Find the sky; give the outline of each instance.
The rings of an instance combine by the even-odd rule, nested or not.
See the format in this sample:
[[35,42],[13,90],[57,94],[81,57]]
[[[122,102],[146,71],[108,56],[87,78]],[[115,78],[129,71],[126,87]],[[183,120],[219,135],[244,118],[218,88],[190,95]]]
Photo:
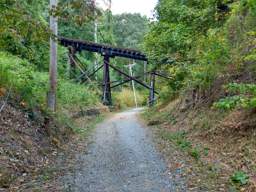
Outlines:
[[[158,0],[112,0],[112,10],[113,14],[130,13],[140,13],[149,17],[150,19],[153,15],[153,11],[156,5]],[[100,5],[102,6],[104,0],[97,0]]]

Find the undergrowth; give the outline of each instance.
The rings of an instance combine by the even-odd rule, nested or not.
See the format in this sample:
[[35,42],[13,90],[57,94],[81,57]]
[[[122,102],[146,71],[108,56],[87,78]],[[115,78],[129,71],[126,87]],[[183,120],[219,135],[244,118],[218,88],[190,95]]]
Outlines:
[[207,148],[203,148],[200,146],[193,146],[191,142],[187,139],[187,135],[185,131],[169,132],[171,131],[163,130],[160,134],[163,139],[170,141],[176,145],[182,150],[186,152],[192,157],[196,160],[199,160],[202,155],[207,156],[208,154],[209,149]]
[[[43,109],[46,109],[46,95],[48,88],[48,80],[49,76],[47,72],[40,72],[35,69],[29,62],[25,60],[4,52],[0,52],[0,88],[5,88],[6,92],[11,91],[13,97],[21,102],[24,107],[32,108],[38,106]],[[76,107],[76,108],[88,106],[93,106],[99,104],[99,98],[96,93],[97,92],[86,86],[75,83],[60,76],[58,79],[58,90],[57,99],[58,105],[61,112],[61,108],[71,108]]]
[[[88,108],[97,106],[99,103],[99,98],[97,94],[97,89],[78,84],[67,79],[61,74],[58,79],[57,102],[57,111],[53,113],[47,110],[46,101],[46,94],[48,90],[49,76],[47,72],[41,72],[37,70],[26,60],[5,52],[0,52],[0,98],[2,98],[8,102],[12,102],[16,106],[25,112],[31,120],[44,124],[47,128],[48,136],[52,137],[58,145],[69,138],[72,133],[85,132],[93,125],[86,122],[85,125],[78,125],[86,127],[78,127],[74,121],[73,114],[81,110],[81,108]],[[90,121],[93,123],[96,121],[92,120]]]
[[[114,105],[118,107],[116,108],[122,109],[135,107],[136,105],[133,90],[132,90],[128,88],[124,88],[119,92],[113,92]],[[136,96],[138,107],[143,106],[145,106],[147,102],[147,98],[145,93],[144,95],[140,90],[136,90]]]

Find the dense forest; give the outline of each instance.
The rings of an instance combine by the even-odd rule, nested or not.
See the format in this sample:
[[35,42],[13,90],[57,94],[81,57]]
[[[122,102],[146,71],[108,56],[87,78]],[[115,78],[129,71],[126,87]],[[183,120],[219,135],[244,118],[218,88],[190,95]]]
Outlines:
[[[49,87],[49,66],[50,54],[49,40],[52,35],[49,25],[49,18],[52,14],[58,18],[58,36],[111,45],[115,47],[135,49],[144,52],[149,59],[148,72],[157,71],[169,78],[156,78],[156,87],[159,92],[155,106],[146,110],[143,116],[149,125],[157,127],[158,135],[168,143],[166,148],[174,147],[193,159],[185,162],[191,166],[189,171],[195,175],[187,182],[192,191],[256,191],[256,183],[255,129],[256,123],[255,113],[256,101],[256,0],[159,0],[151,20],[139,14],[125,13],[118,15],[113,15],[110,9],[105,10],[96,6],[94,0],[59,0],[59,5],[55,11],[50,10],[48,0],[0,0],[0,156],[0,190],[20,186],[24,181],[17,180],[27,172],[29,161],[34,166],[29,178],[23,180],[29,180],[36,175],[40,175],[41,168],[49,165],[44,160],[39,170],[37,163],[43,155],[50,159],[55,157],[39,150],[46,145],[50,150],[56,150],[47,144],[51,143],[59,148],[70,139],[70,135],[85,133],[99,117],[83,121],[86,130],[79,128],[82,122],[74,120],[74,116],[100,111],[109,112],[101,103],[102,75],[101,71],[85,83],[75,78],[81,74],[79,70],[71,74],[67,49],[58,44],[58,71],[57,110],[54,114],[47,109],[46,98]],[[129,83],[113,90],[114,106],[110,110],[119,110],[134,106],[132,87]],[[82,68],[86,71],[92,72],[98,64],[103,62],[102,57],[93,53],[81,52],[76,55],[80,59]],[[140,106],[147,106],[149,91],[136,84],[137,98]],[[111,62],[129,74],[128,64],[134,63],[132,59],[114,58]],[[149,78],[145,77],[144,62],[138,62],[134,68],[134,76],[141,76],[148,83]],[[17,154],[15,150],[29,151],[28,145],[36,155],[25,163],[18,163],[12,159],[27,159],[25,151]],[[111,72],[112,81],[122,81],[120,74]],[[25,143],[28,135],[37,135],[29,142]],[[19,146],[13,150],[11,145]],[[28,128],[23,130],[20,125]]]
[[[226,84],[226,94],[231,96],[216,103],[215,106],[224,109],[231,109],[237,106],[248,108],[254,107],[253,96],[253,84],[254,80],[253,75],[253,64],[255,60],[255,1],[191,1],[187,2],[173,1],[160,1],[156,9],[157,13],[156,17],[158,21],[152,24],[151,32],[146,36],[145,45],[152,62],[158,64],[160,69],[168,71],[173,79],[168,86],[171,94],[175,97],[175,95],[180,93],[184,90],[193,92],[194,97],[190,104],[205,102],[204,98],[208,98],[206,102],[210,103],[216,100],[214,92],[224,84]],[[238,76],[245,76],[243,78]]]

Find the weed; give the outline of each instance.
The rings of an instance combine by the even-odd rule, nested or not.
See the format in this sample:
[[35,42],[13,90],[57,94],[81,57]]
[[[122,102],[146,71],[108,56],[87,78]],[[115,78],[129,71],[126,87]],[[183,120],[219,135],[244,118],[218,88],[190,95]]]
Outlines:
[[206,130],[209,130],[211,126],[211,124],[210,124],[208,119],[206,118],[205,117],[202,121],[202,128]]
[[209,152],[209,148],[204,148],[203,151],[204,156],[208,156]]
[[57,169],[52,167],[46,167],[48,168],[44,168],[42,171],[41,176],[40,175],[41,180],[46,181],[48,181],[52,179],[57,171]]
[[166,139],[171,141],[178,146],[181,150],[186,151],[194,158],[197,160],[199,160],[201,156],[201,152],[206,156],[207,156],[209,152],[209,148],[200,149],[202,148],[199,146],[193,147],[191,142],[187,140],[186,135],[188,134],[184,131],[178,131],[173,133],[166,131],[162,131],[161,134],[162,138]]
[[192,146],[191,142],[190,142],[186,140],[182,139],[183,140],[178,140],[177,143],[179,147],[183,150],[187,150],[191,148]]
[[170,115],[169,121],[174,125],[177,124],[178,121],[176,119],[173,115]]
[[163,138],[169,140],[173,141],[177,141],[177,142],[181,140],[185,139],[186,133],[185,131],[170,132],[168,131],[162,131],[161,135],[162,135]]
[[245,172],[241,171],[236,171],[231,177],[231,181],[237,184],[242,185],[246,185],[248,183],[249,179],[249,177]]
[[201,159],[200,158],[200,150],[196,147],[197,148],[192,148],[189,153],[191,153],[189,154],[197,160]]

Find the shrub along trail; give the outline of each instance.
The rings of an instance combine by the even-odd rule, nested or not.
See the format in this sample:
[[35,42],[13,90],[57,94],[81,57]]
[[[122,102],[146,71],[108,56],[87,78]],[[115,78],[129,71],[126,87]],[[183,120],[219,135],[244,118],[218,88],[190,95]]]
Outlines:
[[66,185],[66,191],[72,191],[95,192],[123,192],[127,191],[138,192],[164,192],[177,191],[176,188],[180,191],[185,191],[182,186],[177,186],[177,183],[183,186],[182,181],[176,181],[170,178],[174,178],[172,174],[168,172],[166,165],[162,157],[157,151],[155,147],[150,133],[139,121],[137,117],[138,110],[133,110],[116,114],[99,125],[91,137],[91,142],[87,147],[87,149],[76,157],[76,165],[73,170],[65,176],[63,181]]

